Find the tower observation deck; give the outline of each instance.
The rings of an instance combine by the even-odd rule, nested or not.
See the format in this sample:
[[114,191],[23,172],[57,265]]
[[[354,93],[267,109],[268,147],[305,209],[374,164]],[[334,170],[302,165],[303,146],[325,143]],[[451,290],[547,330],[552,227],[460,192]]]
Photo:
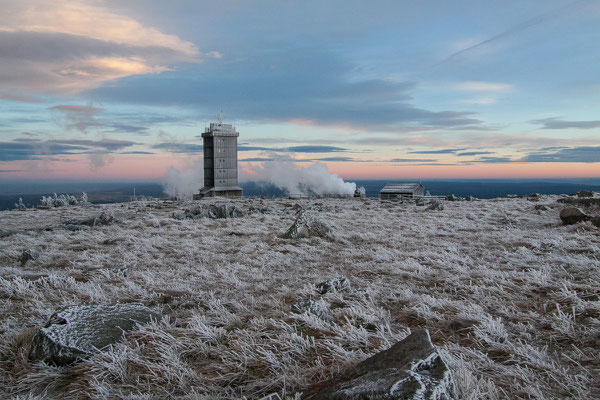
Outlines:
[[234,126],[230,124],[223,124],[220,113],[219,118],[217,123],[211,123],[202,134],[203,140],[204,170],[204,186],[194,198],[199,199],[205,197],[213,197],[217,196],[232,197],[242,196],[242,188],[238,186],[237,151],[237,139],[239,135]]

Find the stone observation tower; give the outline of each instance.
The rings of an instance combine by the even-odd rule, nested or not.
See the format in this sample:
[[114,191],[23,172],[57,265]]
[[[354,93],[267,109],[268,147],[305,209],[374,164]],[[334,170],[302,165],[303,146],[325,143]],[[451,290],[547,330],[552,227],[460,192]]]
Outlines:
[[194,195],[194,199],[200,199],[204,197],[213,197],[217,196],[232,197],[242,196],[242,188],[238,186],[237,151],[237,138],[239,135],[234,126],[230,124],[223,124],[221,114],[219,113],[217,123],[211,123],[202,135],[203,139],[204,169],[204,185],[199,194]]

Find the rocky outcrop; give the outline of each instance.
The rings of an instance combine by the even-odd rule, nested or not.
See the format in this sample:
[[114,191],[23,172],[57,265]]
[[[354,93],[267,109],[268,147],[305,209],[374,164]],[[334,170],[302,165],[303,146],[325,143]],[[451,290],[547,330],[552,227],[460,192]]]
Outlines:
[[236,218],[243,217],[244,213],[240,209],[234,205],[225,203],[226,204],[216,204],[208,206],[208,218],[219,219]]
[[330,380],[316,384],[304,392],[301,398],[307,400],[342,400],[377,399],[384,400],[391,399],[448,400],[457,398],[454,381],[451,373],[436,349],[432,344],[427,330],[418,330],[413,333],[387,350],[378,353]]
[[589,220],[591,217],[584,213],[581,209],[577,208],[566,208],[560,211],[560,218],[565,225],[570,225]]
[[92,216],[88,218],[72,220],[67,222],[64,227],[69,230],[78,230],[77,226],[83,226],[96,227],[110,225],[116,221],[115,217],[111,214],[106,212],[107,211],[103,211],[96,216]]
[[182,220],[185,219],[194,219],[205,218],[218,219],[237,218],[245,216],[245,213],[239,208],[232,204],[224,203],[225,204],[220,204],[198,205],[190,209],[186,209],[183,213],[172,213],[173,218]]
[[557,200],[558,203],[570,204],[574,206],[583,207],[600,207],[600,198],[593,198],[589,197],[589,198],[564,197]]
[[572,195],[582,198],[594,197],[594,193],[590,191],[586,190],[580,190],[580,191]]
[[326,237],[330,231],[328,227],[310,213],[302,210],[293,224],[286,232],[283,237],[287,239],[295,239],[313,237]]
[[42,360],[57,365],[65,365],[95,353],[120,340],[125,333],[133,329],[136,324],[141,324],[160,319],[163,316],[140,304],[117,304],[112,306],[106,305],[72,306],[64,309],[53,314],[45,326],[39,330],[33,337],[29,355],[30,360],[35,361]]

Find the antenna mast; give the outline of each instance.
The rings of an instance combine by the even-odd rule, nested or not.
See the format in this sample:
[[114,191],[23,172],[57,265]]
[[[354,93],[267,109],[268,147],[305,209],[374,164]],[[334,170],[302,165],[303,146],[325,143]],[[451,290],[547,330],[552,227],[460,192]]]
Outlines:
[[220,110],[220,112],[218,114],[218,124],[221,125],[222,123],[222,110]]

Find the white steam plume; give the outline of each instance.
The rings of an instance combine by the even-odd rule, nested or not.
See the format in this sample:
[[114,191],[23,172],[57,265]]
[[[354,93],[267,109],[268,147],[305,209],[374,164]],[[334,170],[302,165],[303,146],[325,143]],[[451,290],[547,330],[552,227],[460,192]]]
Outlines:
[[190,199],[194,193],[197,193],[202,186],[203,180],[203,170],[202,163],[198,161],[192,168],[181,171],[171,165],[162,181],[163,190],[167,195],[181,199]]
[[314,194],[318,195],[331,194],[354,194],[356,188],[356,184],[352,182],[345,182],[339,175],[329,172],[326,164],[319,162],[315,163],[303,168],[291,161],[285,160],[276,160],[272,161],[264,162],[262,166],[255,169],[255,172],[260,176],[268,180],[273,184],[291,194]]

